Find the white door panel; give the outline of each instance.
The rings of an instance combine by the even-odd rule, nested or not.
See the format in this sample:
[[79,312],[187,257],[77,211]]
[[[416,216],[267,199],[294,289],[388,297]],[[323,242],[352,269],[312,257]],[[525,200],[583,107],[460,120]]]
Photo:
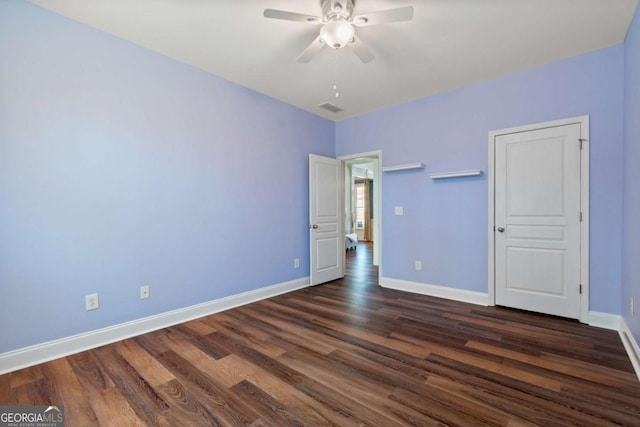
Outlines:
[[504,154],[506,186],[507,215],[511,218],[522,216],[528,217],[535,216],[549,217],[562,215],[564,206],[563,199],[563,159],[564,143],[560,142],[555,138],[524,141],[512,141],[524,135],[516,135],[509,141],[499,140],[506,150]]
[[337,248],[337,239],[334,237],[324,239],[320,238],[316,238],[317,259],[316,271],[321,272],[338,267],[339,263],[338,257],[336,257],[334,248]]
[[580,123],[496,136],[495,142],[495,291],[496,303],[502,305],[572,318],[580,318],[581,313],[580,280],[580,235],[581,160],[579,144],[580,134]]
[[542,249],[518,247],[508,247],[506,255],[507,274],[506,286],[508,291],[519,291],[542,295],[555,295],[564,296],[564,279],[565,251],[554,249]]
[[311,285],[316,285],[343,277],[344,235],[342,228],[342,212],[343,168],[340,160],[313,155],[309,155],[310,214],[310,279]]

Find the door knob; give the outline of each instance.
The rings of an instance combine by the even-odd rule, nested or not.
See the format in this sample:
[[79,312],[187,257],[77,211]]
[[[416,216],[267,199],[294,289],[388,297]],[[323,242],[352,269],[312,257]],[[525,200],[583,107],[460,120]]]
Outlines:
[[312,224],[314,225],[310,225],[309,228],[316,229],[317,229],[320,227],[316,224]]
[[497,231],[501,232],[501,233],[505,231],[505,228],[500,226],[500,227],[497,228]]

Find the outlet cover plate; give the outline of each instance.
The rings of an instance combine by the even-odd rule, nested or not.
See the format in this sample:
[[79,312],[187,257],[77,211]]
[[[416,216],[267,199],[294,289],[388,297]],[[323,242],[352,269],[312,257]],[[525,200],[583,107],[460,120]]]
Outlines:
[[150,287],[147,285],[145,285],[140,287],[140,299],[146,299],[150,297]]
[[89,294],[85,296],[85,307],[87,311],[99,309],[99,298],[97,293],[93,293],[95,294]]

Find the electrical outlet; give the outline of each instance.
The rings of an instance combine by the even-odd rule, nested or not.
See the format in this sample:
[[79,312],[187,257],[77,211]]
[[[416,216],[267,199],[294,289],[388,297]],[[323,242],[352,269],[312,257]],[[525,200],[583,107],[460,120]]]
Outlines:
[[94,294],[90,294],[85,296],[85,306],[87,311],[99,309],[99,300],[98,295],[99,294],[95,293]]
[[398,216],[402,216],[404,214],[403,207],[404,206],[395,206],[394,210],[394,214]]
[[422,262],[420,260],[416,260],[415,263],[415,270],[422,270]]
[[297,258],[295,259],[294,260],[294,268],[299,268],[300,266],[300,260],[301,259]]
[[147,285],[145,285],[140,287],[140,299],[145,299],[149,298],[150,294],[150,287]]

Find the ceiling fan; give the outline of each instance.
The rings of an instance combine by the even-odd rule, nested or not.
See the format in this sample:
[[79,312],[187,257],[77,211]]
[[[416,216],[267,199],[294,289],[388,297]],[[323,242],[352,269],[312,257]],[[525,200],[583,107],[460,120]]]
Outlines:
[[370,49],[364,45],[356,35],[354,26],[360,27],[412,20],[414,12],[413,6],[408,6],[392,9],[376,11],[360,15],[353,15],[354,0],[321,0],[322,17],[280,10],[270,9],[264,9],[264,17],[299,22],[321,26],[318,37],[297,57],[297,62],[308,63],[325,45],[335,49],[349,47],[359,58],[364,64],[373,60],[374,56]]

